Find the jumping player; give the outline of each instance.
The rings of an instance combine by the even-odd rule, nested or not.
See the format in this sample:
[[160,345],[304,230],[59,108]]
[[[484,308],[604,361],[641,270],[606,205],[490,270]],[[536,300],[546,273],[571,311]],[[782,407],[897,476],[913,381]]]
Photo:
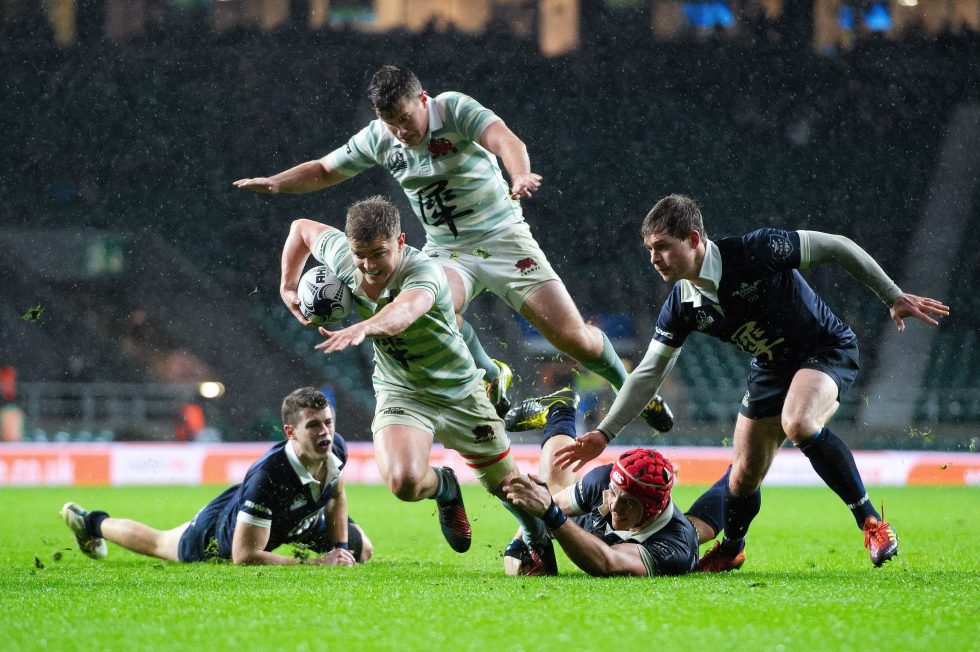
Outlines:
[[[529,198],[541,187],[542,177],[532,171],[525,145],[496,114],[464,94],[449,91],[430,98],[410,69],[388,65],[375,73],[368,87],[368,96],[378,118],[322,159],[309,161],[270,177],[239,179],[234,186],[264,193],[303,193],[324,189],[380,164],[397,179],[425,230],[427,240],[423,252],[445,267],[455,312],[459,315],[486,288],[534,325],[549,342],[619,388],[628,374],[607,337],[599,329],[585,323],[570,295],[534,239],[522,213],[520,199]],[[460,329],[478,367],[484,370],[490,397],[502,417],[510,405],[506,395],[512,376],[505,364],[490,360],[469,324],[459,318]],[[648,424],[663,433],[674,424],[670,411],[658,396],[643,411]],[[496,158],[500,158],[512,181],[506,184]],[[304,325],[310,324],[297,311],[293,311]]]
[[316,389],[308,387],[295,390],[282,403],[282,417],[286,439],[276,444],[249,468],[242,483],[229,488],[198,512],[194,519],[170,530],[160,531],[136,521],[111,517],[103,511],[88,512],[74,502],[66,503],[61,513],[84,554],[97,560],[107,556],[106,539],[136,553],[172,561],[195,562],[214,558],[232,560],[235,564],[286,565],[304,563],[304,559],[276,554],[272,550],[285,543],[303,543],[309,550],[323,554],[306,559],[305,563],[319,565],[350,565],[368,560],[373,552],[373,545],[362,529],[349,518],[342,471],[347,459],[346,443],[336,432],[332,409],[326,397]]
[[699,206],[690,198],[675,194],[661,199],[644,219],[641,234],[654,268],[674,288],[661,310],[651,345],[598,428],[557,451],[558,466],[578,468],[586,461],[595,457],[646,404],[673,366],[689,333],[701,332],[726,341],[753,355],[734,433],[733,469],[727,486],[724,538],[700,563],[712,571],[736,568],[748,527],[760,508],[759,488],[780,445],[787,437],[804,453],[819,476],[847,504],[864,536],[872,563],[877,567],[898,554],[898,538],[892,526],[874,509],[848,446],[826,426],[858,372],[858,348],[855,333],[836,317],[796,270],[833,262],[873,290],[887,306],[899,332],[904,330],[904,319],[911,316],[935,327],[935,316],[948,316],[949,308],[939,301],[902,292],[863,249],[845,237],[812,231],[786,231],[768,228],[714,242],[707,239]]

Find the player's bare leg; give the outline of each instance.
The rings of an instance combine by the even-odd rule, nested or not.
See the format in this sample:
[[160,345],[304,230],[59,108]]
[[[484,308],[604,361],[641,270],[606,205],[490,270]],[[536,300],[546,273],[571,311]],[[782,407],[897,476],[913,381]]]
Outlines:
[[178,547],[181,536],[190,524],[186,523],[169,530],[158,530],[134,520],[110,517],[101,522],[101,532],[104,538],[133,552],[170,561],[179,561],[178,552]]
[[551,437],[544,443],[539,461],[539,476],[547,485],[550,492],[554,495],[575,482],[575,474],[569,469],[562,470],[557,467],[554,462],[555,450],[574,442],[574,438],[566,435],[556,435]]
[[435,471],[428,463],[433,437],[430,433],[420,429],[398,424],[385,426],[374,435],[375,457],[381,477],[395,496],[404,501],[411,502],[433,497],[439,486],[439,479]]

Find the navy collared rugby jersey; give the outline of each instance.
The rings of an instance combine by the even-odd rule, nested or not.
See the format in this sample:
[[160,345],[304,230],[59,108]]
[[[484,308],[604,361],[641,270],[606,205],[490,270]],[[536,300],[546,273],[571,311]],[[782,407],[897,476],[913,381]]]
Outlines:
[[745,235],[708,242],[701,277],[715,282],[716,296],[706,295],[687,280],[677,282],[660,312],[653,339],[669,347],[679,348],[691,332],[701,332],[730,343],[753,356],[753,364],[763,368],[778,368],[798,365],[815,349],[848,345],[857,341],[854,332],[839,319],[810,287],[797,270],[801,265],[801,245],[799,232],[764,228]]
[[603,504],[603,494],[610,486],[610,474],[613,464],[607,464],[594,469],[581,478],[574,487],[573,496],[576,510],[583,515],[574,517],[577,524],[610,546],[625,543],[637,544],[649,575],[677,575],[692,572],[698,562],[698,540],[696,531],[688,519],[674,503],[643,529],[635,532],[613,530],[611,513],[603,515],[600,510]]
[[218,541],[218,557],[230,559],[235,526],[239,519],[260,527],[270,527],[270,536],[264,550],[270,551],[294,539],[309,526],[304,521],[326,505],[334,495],[347,459],[346,443],[339,434],[334,434],[332,454],[328,459],[328,475],[322,488],[300,463],[287,440],[277,443],[250,466],[242,483],[229,488],[203,508],[191,526],[200,527],[196,520],[207,514],[213,514],[213,536]]

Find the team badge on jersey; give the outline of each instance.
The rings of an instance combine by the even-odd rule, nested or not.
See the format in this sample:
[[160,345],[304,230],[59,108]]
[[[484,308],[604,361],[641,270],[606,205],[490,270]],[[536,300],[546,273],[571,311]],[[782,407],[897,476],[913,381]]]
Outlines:
[[400,149],[394,150],[387,156],[385,164],[390,173],[394,173],[403,170],[407,168],[407,163],[404,152]]
[[449,139],[443,138],[432,138],[429,142],[427,148],[433,159],[437,159],[441,156],[446,155],[451,153],[454,154],[458,153],[458,150]]
[[775,258],[786,258],[792,253],[792,245],[789,239],[783,235],[770,235],[768,244]]

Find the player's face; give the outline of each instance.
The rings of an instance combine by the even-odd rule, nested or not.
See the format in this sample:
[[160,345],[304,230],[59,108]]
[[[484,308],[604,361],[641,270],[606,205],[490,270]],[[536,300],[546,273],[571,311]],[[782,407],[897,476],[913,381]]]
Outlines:
[[296,424],[285,424],[286,435],[295,442],[301,459],[312,460],[326,460],[331,450],[335,429],[332,410],[328,407],[321,410],[317,410],[313,408],[302,408]]
[[393,111],[384,113],[375,111],[378,116],[397,139],[411,148],[421,144],[428,130],[428,115],[427,104],[429,99],[424,90],[418,97],[403,97]]
[[655,233],[644,238],[644,246],[650,253],[650,262],[665,281],[672,283],[685,278],[696,278],[698,271],[696,264],[696,256],[697,246],[700,241],[699,234],[693,233],[687,238],[681,239],[667,234]]
[[617,530],[628,530],[638,526],[643,514],[643,507],[639,500],[633,496],[621,490],[618,486],[611,484],[608,490],[608,499],[612,523],[612,527]]
[[396,237],[388,238],[380,238],[374,241],[364,243],[348,240],[350,246],[354,264],[363,274],[363,285],[377,289],[384,287],[398,266],[405,241],[405,234],[403,233]]

